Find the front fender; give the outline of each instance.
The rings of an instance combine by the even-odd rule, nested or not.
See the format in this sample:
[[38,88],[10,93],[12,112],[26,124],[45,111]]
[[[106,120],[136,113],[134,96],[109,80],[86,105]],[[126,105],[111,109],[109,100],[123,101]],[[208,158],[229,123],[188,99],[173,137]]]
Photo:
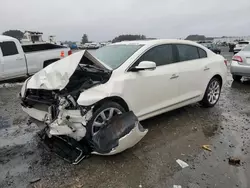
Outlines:
[[123,98],[121,94],[119,94],[123,91],[122,90],[118,90],[118,91],[122,91],[119,93],[117,93],[117,89],[116,87],[116,91],[113,86],[108,85],[104,84],[102,84],[89,89],[81,93],[77,101],[78,104],[82,106],[90,106],[98,102],[99,101],[108,97],[112,97],[114,96]]
[[88,90],[87,90],[80,94],[79,99],[78,97],[77,103],[82,106],[88,106],[92,105],[101,100],[105,98],[110,96],[109,94],[103,91],[100,91],[93,88],[92,88]]

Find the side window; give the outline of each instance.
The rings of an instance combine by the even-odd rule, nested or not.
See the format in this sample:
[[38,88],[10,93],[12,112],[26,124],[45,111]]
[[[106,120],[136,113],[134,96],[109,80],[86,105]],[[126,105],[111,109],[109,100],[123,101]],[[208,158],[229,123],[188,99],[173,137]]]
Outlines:
[[159,66],[169,64],[174,62],[172,46],[171,44],[166,44],[168,45],[163,45],[157,46],[151,49],[141,56],[137,62],[136,62],[134,66],[136,66],[142,61],[151,61],[155,62],[157,66]]
[[206,51],[200,48],[198,48],[199,56],[201,58],[206,58],[207,56],[207,55]]
[[11,41],[6,41],[8,42],[4,42],[0,43],[0,45],[2,52],[3,56],[9,56],[13,55],[18,54],[18,51],[15,43]]
[[179,56],[179,61],[185,61],[197,59],[201,58],[199,56],[199,54],[197,48],[197,47],[189,45],[179,44],[176,45],[178,50]]

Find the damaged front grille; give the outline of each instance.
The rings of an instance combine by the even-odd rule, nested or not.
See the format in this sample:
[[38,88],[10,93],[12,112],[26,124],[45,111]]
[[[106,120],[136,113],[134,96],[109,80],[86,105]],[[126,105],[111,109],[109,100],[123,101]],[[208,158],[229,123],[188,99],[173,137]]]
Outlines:
[[24,104],[31,106],[35,104],[44,104],[49,105],[56,104],[57,100],[56,91],[45,90],[37,89],[28,89],[26,93],[26,97],[23,100]]

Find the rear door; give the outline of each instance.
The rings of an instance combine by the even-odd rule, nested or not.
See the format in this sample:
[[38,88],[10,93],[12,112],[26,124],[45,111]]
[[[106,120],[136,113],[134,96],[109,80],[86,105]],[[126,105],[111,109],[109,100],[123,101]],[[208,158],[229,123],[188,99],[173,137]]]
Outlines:
[[145,119],[154,115],[160,113],[167,107],[177,103],[179,85],[178,78],[178,72],[177,68],[175,64],[175,59],[173,49],[171,44],[165,44],[163,45],[156,46],[150,49],[141,56],[132,67],[137,66],[140,62],[145,61],[151,61],[155,62],[157,66],[155,70],[149,70],[134,72],[127,72],[124,81],[124,94],[129,101],[135,114],[141,119]]
[[26,75],[27,71],[26,67],[26,63],[24,55],[21,48],[18,48],[16,43],[13,41],[5,41],[0,43],[0,47],[2,54],[2,61],[1,59],[3,66],[2,65],[3,73],[3,79],[13,78]]
[[195,46],[183,44],[176,44],[175,46],[177,50],[178,56],[178,63],[177,63],[179,74],[179,80],[180,90],[179,88],[180,96],[180,101],[184,102],[190,100],[200,97],[203,93],[204,84],[207,82],[208,76],[205,71],[209,71],[209,63],[206,57],[208,57],[207,56],[206,52],[202,49]]

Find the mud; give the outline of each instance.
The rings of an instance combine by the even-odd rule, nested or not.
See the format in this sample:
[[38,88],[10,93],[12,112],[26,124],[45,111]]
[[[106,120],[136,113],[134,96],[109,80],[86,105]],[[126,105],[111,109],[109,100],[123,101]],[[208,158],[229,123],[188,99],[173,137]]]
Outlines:
[[[250,123],[250,81],[246,80],[240,84],[232,81],[230,73],[228,73],[228,80],[222,93],[219,103],[213,108],[202,108],[197,104],[191,105],[150,119],[142,122],[143,126],[147,127],[149,131],[145,138],[137,145],[121,154],[107,157],[93,156],[75,166],[67,163],[56,156],[44,150],[36,136],[40,125],[38,121],[27,125],[28,117],[22,112],[17,95],[20,90],[20,86],[8,87],[0,87],[0,187],[66,187],[99,187],[103,188],[112,187],[127,188],[132,187],[173,187],[173,185],[180,185],[185,188],[204,188],[209,187],[228,188],[235,187],[246,188],[250,187]],[[228,164],[228,158],[235,158],[240,159],[241,163],[238,167]],[[189,163],[189,167],[182,169],[176,162],[177,158]],[[201,145],[210,145],[211,151],[203,150]],[[222,53],[228,59],[232,58],[232,53]]]

